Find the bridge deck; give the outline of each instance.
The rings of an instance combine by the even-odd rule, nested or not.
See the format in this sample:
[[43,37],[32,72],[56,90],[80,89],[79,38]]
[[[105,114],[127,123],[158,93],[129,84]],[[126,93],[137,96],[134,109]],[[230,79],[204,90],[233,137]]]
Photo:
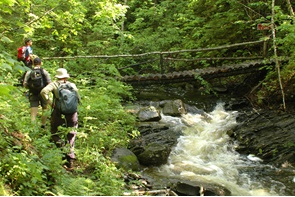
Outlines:
[[255,72],[266,66],[274,66],[276,62],[272,61],[268,61],[263,60],[259,61],[246,62],[238,64],[225,65],[218,67],[209,67],[201,69],[188,70],[184,71],[167,73],[161,74],[156,74],[134,75],[129,75],[123,76],[121,80],[127,83],[133,84],[140,83],[138,84],[155,83],[172,83],[190,81],[196,80],[196,76],[199,76],[205,79],[209,79],[213,78],[224,77]]

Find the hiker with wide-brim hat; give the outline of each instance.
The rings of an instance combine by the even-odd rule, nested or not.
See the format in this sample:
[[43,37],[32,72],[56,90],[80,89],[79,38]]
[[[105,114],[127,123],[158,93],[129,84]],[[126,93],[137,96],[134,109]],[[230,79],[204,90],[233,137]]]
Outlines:
[[[59,89],[60,91],[60,86],[69,86],[73,89],[77,96],[79,103],[81,99],[79,95],[78,90],[75,84],[68,81],[70,77],[66,69],[64,68],[59,68],[56,72],[56,81],[53,82],[45,87],[41,92],[41,96],[52,106],[53,110],[51,116],[51,128],[50,130],[52,135],[51,138],[54,143],[59,147],[63,147],[66,143],[70,143],[70,150],[65,156],[67,160],[66,165],[66,169],[73,169],[73,161],[75,160],[74,145],[77,132],[78,124],[78,112],[76,111],[72,113],[67,114],[63,114],[58,104],[60,97],[59,99],[60,94]],[[65,142],[59,135],[58,127],[66,124],[66,127],[72,127],[73,129],[67,133],[67,138]],[[53,100],[51,101],[49,95],[51,91],[53,94]],[[65,115],[63,120],[62,115]]]

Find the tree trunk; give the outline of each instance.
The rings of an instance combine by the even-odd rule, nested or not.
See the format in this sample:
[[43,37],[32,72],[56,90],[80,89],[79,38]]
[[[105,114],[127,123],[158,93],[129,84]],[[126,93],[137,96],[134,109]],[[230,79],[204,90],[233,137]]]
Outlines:
[[287,6],[289,10],[291,16],[295,15],[294,14],[294,13],[290,0],[286,0]]
[[286,111],[285,96],[282,84],[280,68],[280,63],[278,59],[277,50],[276,39],[275,22],[274,24],[275,11],[274,6],[275,8],[275,0],[272,0],[272,14],[271,21],[272,25],[271,26],[272,30],[273,42],[274,56],[276,64],[276,68],[277,70],[279,83],[281,91],[282,96],[282,100],[283,106],[284,111]]

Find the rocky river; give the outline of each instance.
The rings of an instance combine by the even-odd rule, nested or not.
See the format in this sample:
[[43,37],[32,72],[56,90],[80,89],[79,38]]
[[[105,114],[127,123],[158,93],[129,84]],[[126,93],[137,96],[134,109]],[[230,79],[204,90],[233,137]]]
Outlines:
[[[142,135],[130,142],[129,149],[136,158],[135,164],[128,163],[127,168],[140,171],[143,177],[150,183],[152,190],[170,189],[176,195],[198,195],[243,196],[287,196],[295,195],[295,155],[295,122],[293,110],[285,112],[274,110],[267,110],[255,108],[242,96],[233,96],[224,89],[218,88],[219,94],[203,95],[198,91],[186,91],[189,88],[149,86],[141,89],[136,93],[138,101],[125,108],[138,116],[138,129]],[[118,149],[117,154],[122,156]]]

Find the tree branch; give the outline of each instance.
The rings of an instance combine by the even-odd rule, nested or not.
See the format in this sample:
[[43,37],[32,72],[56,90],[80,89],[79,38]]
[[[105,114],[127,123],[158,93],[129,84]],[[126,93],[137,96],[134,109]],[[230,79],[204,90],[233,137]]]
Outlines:
[[254,57],[214,57],[200,58],[188,59],[172,58],[162,58],[165,60],[174,61],[195,62],[193,61],[207,60],[209,61],[214,60],[247,60],[260,59],[264,59],[264,57],[260,56],[256,56]]
[[140,57],[149,55],[162,54],[173,54],[185,52],[193,52],[208,51],[224,49],[228,48],[241,46],[246,45],[250,45],[255,44],[262,43],[266,40],[260,40],[256,41],[247,42],[232,44],[209,48],[191,49],[174,51],[156,52],[151,52],[139,54],[131,54],[113,55],[102,55],[86,56],[82,56],[64,57],[44,57],[41,59],[48,59],[46,60],[57,59],[67,59],[86,58],[109,58],[128,57]]
[[[266,19],[266,17],[257,12],[248,6],[238,1],[236,1],[237,3],[243,6],[247,9],[260,16]],[[251,17],[251,19],[252,19],[252,18]]]
[[35,19],[24,25],[20,27],[8,29],[5,29],[1,34],[1,35],[5,35],[3,34],[10,31],[15,31],[19,29],[24,27],[25,25],[29,25],[28,26],[39,20],[43,17],[50,13],[51,12],[57,7],[59,6],[59,5],[51,9],[46,12],[41,16]]
[[60,5],[57,5],[57,6],[51,9],[46,12],[41,16],[36,19],[33,20],[26,24],[27,25],[29,26],[30,25],[35,22],[39,20],[51,12]]

